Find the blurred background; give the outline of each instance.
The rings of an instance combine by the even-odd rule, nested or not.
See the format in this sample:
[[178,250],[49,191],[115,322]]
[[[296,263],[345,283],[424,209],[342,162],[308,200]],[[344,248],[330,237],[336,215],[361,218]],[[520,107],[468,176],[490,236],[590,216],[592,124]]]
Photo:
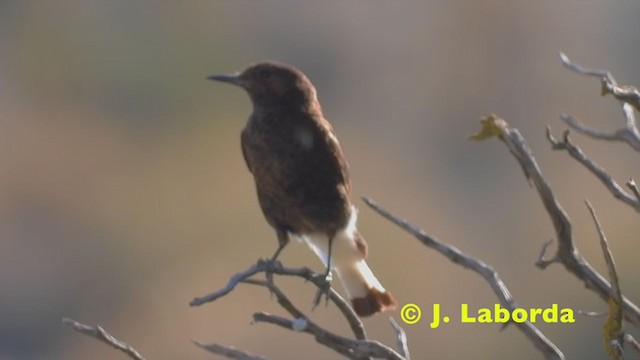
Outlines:
[[[499,141],[471,142],[466,137],[479,129],[479,118],[493,111],[521,130],[573,223],[576,242],[583,255],[600,271],[606,271],[596,232],[583,201],[591,200],[609,237],[626,296],[640,303],[639,224],[636,212],[614,199],[594,177],[563,152],[552,152],[543,132],[548,123],[558,137],[565,128],[557,117],[564,111],[597,128],[612,130],[622,126],[621,108],[612,97],[601,98],[599,81],[569,72],[560,65],[558,50],[584,66],[610,69],[620,82],[640,86],[640,3],[633,1],[507,1],[339,2],[125,1],[1,1],[0,6],[0,320],[0,359],[123,359],[124,355],[62,326],[63,316],[102,326],[150,359],[210,359],[215,357],[192,345],[189,339],[233,345],[273,359],[327,359],[339,356],[315,343],[311,337],[264,324],[250,325],[252,313],[263,310],[285,315],[265,290],[243,285],[220,301],[193,309],[187,305],[192,298],[223,287],[231,276],[274,252],[277,240],[259,210],[251,177],[242,159],[238,136],[251,109],[248,98],[240,89],[204,80],[211,73],[235,71],[263,58],[289,62],[306,72],[316,85],[326,115],[333,123],[350,162],[355,196],[370,195],[389,210],[414,222],[433,235],[496,267],[521,307],[545,307],[554,303],[577,310],[603,311],[605,304],[558,264],[542,271],[533,266],[542,244],[555,236],[550,220],[515,160]],[[360,227],[370,246],[369,264],[402,304],[415,302],[428,310],[435,302],[454,315],[462,302],[475,309],[497,303],[494,294],[479,276],[450,262],[372,212],[358,199]],[[431,330],[426,322],[405,327],[414,359],[538,359],[542,357],[516,328],[454,322]],[[605,358],[600,331],[605,318],[577,316],[576,324],[536,324],[570,359]],[[621,182],[640,177],[637,154],[624,144],[600,142],[574,133],[574,141]],[[297,279],[276,279],[302,310],[310,311],[314,288]],[[280,259],[287,265],[321,268],[320,263],[304,245],[292,244]],[[332,305],[310,313],[313,319],[339,334],[350,335],[346,324]],[[364,320],[370,336],[392,346],[395,340],[386,314]]]

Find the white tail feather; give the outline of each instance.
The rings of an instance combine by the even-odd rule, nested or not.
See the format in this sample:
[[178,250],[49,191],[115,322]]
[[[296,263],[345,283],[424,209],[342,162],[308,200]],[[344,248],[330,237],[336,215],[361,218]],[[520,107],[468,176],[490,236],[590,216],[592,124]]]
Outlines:
[[386,291],[377,279],[363,258],[354,264],[341,266],[336,269],[344,287],[350,298],[356,298],[365,297],[369,293],[370,289],[374,288],[383,293]]
[[[357,212],[354,206],[349,221],[345,227],[336,233],[333,239],[331,253],[331,267],[336,270],[342,282],[345,289],[351,298],[362,297],[366,296],[370,289],[375,288],[381,292],[385,292],[384,288],[375,276],[365,261],[361,250],[359,250],[355,240],[356,232]],[[322,233],[310,233],[312,234],[293,235],[306,243],[323,262],[326,267],[328,260],[328,249],[329,239],[327,235]]]

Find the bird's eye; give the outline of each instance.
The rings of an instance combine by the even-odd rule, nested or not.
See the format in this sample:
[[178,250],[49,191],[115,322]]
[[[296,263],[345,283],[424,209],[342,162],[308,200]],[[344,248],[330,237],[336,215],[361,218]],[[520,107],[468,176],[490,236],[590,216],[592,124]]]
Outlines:
[[264,79],[268,78],[271,74],[271,72],[270,71],[266,69],[261,69],[263,70],[259,70],[257,75],[259,76],[257,77]]

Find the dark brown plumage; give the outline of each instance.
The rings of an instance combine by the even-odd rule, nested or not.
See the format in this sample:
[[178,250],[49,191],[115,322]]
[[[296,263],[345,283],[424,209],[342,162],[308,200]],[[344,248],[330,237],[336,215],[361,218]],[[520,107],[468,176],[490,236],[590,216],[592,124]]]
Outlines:
[[325,264],[336,269],[352,299],[353,308],[362,317],[394,307],[395,301],[374,276],[364,261],[367,251],[366,242],[356,230],[357,213],[350,199],[351,187],[346,160],[330,123],[325,119],[313,85],[302,72],[288,65],[272,62],[262,62],[250,66],[241,73],[211,76],[210,79],[231,83],[244,88],[250,96],[254,109],[241,135],[242,151],[248,167],[254,176],[259,202],[266,219],[276,231],[279,243],[274,260],[292,236],[308,243]]

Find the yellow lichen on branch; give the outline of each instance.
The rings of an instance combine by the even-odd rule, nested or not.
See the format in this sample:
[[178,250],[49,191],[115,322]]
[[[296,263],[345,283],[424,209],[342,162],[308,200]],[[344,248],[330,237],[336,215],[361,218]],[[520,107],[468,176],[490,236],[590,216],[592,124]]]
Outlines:
[[475,140],[483,140],[492,137],[496,137],[502,140],[503,138],[505,129],[508,127],[508,123],[497,115],[492,113],[488,115],[480,120],[481,124],[481,129],[476,133],[469,136],[470,139]]

